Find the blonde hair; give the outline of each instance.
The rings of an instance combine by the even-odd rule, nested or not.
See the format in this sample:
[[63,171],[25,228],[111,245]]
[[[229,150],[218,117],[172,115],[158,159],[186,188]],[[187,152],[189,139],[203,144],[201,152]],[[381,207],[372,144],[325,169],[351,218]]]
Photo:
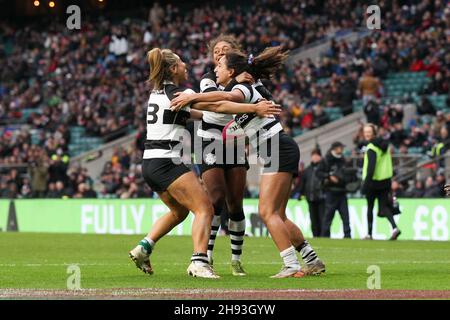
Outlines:
[[172,75],[170,71],[170,68],[178,63],[179,57],[170,50],[166,49],[154,48],[147,53],[147,60],[149,64],[150,68],[150,74],[148,80],[157,90],[161,89],[164,81],[167,80],[172,80]]
[[378,133],[378,128],[375,124],[369,123],[368,123],[364,125],[363,128],[364,129],[366,127],[370,127],[372,130],[374,137],[374,138],[377,137]]

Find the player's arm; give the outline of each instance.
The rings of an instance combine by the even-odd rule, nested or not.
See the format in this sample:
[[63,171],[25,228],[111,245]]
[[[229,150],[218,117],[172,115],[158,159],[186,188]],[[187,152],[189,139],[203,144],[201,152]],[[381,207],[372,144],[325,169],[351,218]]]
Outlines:
[[203,113],[201,111],[192,109],[190,111],[190,119],[195,120],[201,120],[203,116]]
[[270,101],[264,100],[261,101],[256,104],[238,103],[224,100],[225,101],[207,102],[198,102],[191,105],[191,107],[200,110],[212,111],[214,112],[231,114],[252,113],[256,113],[260,117],[270,117],[275,115],[279,115],[281,111],[280,105],[274,104]]
[[214,91],[203,93],[197,93],[189,94],[180,92],[175,94],[175,98],[171,102],[171,111],[177,111],[187,105],[196,103],[201,102],[214,102],[225,101],[240,102],[244,102],[245,97],[241,90],[236,89],[229,92],[221,91]]

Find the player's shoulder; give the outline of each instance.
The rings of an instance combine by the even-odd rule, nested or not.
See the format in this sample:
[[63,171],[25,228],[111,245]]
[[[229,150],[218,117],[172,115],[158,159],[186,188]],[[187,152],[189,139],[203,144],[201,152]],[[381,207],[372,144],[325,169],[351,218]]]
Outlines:
[[202,76],[201,80],[211,80],[215,82],[216,82],[216,75],[214,71],[212,70],[210,70],[210,71],[206,73]]
[[195,91],[190,88],[183,86],[178,86],[172,83],[166,83],[164,86],[164,91],[168,98],[171,100],[175,98],[175,94],[178,93],[182,92],[189,93],[195,93]]
[[253,86],[251,84],[243,82],[244,83],[238,83],[233,86],[232,90],[235,89],[240,88],[244,88],[250,91],[253,91]]
[[239,90],[243,92],[247,95],[253,95],[254,89],[252,85],[247,83],[237,83],[232,87],[230,91],[238,89]]
[[204,75],[203,76],[200,81],[200,91],[203,92],[217,91],[216,76],[214,72],[212,70]]

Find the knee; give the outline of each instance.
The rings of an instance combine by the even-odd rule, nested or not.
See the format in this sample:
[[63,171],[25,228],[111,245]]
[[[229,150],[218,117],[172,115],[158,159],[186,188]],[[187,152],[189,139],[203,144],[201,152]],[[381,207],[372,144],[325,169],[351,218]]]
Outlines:
[[174,221],[174,222],[179,223],[183,222],[186,218],[189,213],[189,210],[185,209],[179,209],[175,211],[171,211],[172,217]]
[[226,194],[226,200],[227,206],[230,212],[238,212],[242,210],[243,206],[244,190],[236,190],[240,188],[238,188]]
[[276,214],[275,209],[271,207],[265,206],[263,207],[259,207],[259,214],[264,223],[267,224],[267,222],[270,218],[272,215]]
[[212,204],[217,207],[223,207],[224,203],[225,205],[225,200],[226,196],[224,190],[221,189],[223,188],[211,188],[213,189],[209,190],[209,194]]

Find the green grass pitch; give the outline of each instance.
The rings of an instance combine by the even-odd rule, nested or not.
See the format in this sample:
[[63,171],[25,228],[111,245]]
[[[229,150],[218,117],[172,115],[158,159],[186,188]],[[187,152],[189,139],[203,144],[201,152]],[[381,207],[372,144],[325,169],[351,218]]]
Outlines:
[[270,279],[269,276],[279,271],[281,260],[271,238],[246,238],[244,244],[243,263],[248,273],[247,277],[233,277],[229,270],[230,250],[229,238],[222,236],[218,236],[214,258],[216,271],[222,278],[217,280],[191,278],[185,275],[192,249],[191,237],[165,237],[157,245],[151,259],[155,274],[151,276],[144,274],[133,265],[128,257],[128,252],[143,236],[10,233],[0,233],[0,288],[66,289],[68,264],[78,264],[81,268],[81,288],[171,288],[175,289],[192,288],[257,289],[367,289],[367,268],[371,265],[379,265],[381,272],[381,289],[392,289],[449,290],[450,242],[396,241],[398,242],[380,241],[311,239],[310,242],[327,266],[327,271],[325,276],[296,279]]

